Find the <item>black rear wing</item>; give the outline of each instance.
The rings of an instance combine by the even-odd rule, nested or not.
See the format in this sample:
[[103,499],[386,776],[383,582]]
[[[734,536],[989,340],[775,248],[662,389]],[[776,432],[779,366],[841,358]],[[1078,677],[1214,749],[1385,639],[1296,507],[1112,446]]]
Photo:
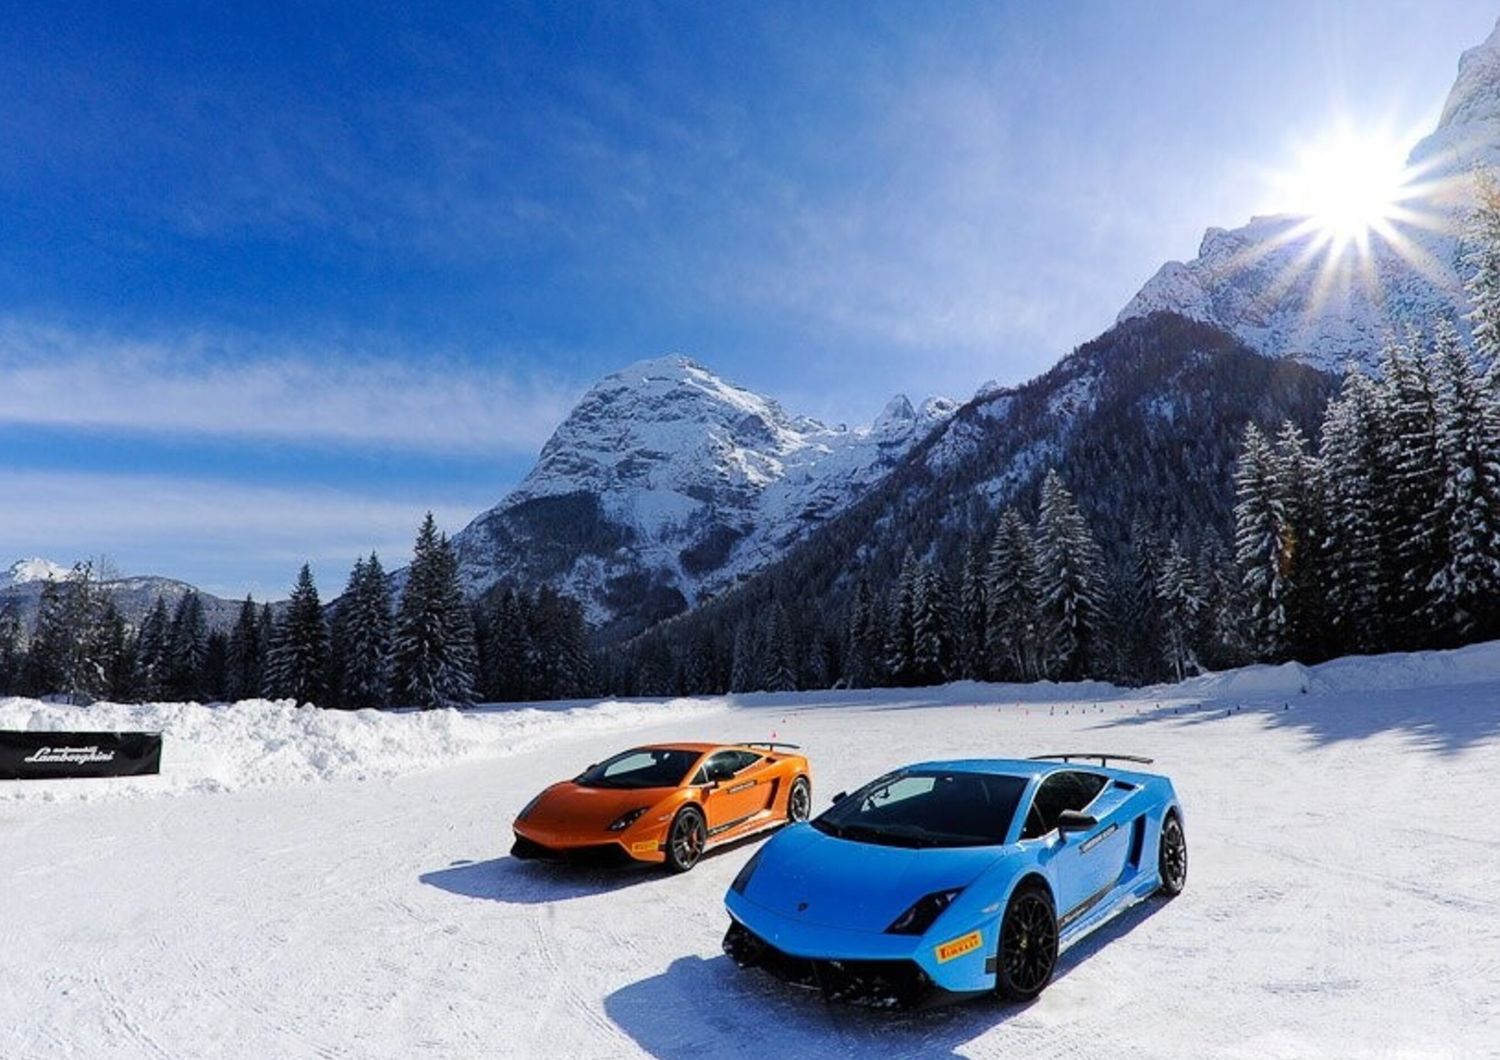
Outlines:
[[1074,759],[1096,759],[1100,761],[1101,766],[1107,768],[1110,760],[1146,765],[1153,764],[1154,759],[1146,757],[1124,754],[1110,753],[1106,754],[1098,753],[1070,752],[1066,753],[1055,753],[1032,756],[1031,760],[1044,760],[1059,759],[1066,763],[1070,762]]
[[745,747],[761,747],[769,750],[780,749],[800,750],[800,745],[788,743],[769,741],[746,741],[735,745]]

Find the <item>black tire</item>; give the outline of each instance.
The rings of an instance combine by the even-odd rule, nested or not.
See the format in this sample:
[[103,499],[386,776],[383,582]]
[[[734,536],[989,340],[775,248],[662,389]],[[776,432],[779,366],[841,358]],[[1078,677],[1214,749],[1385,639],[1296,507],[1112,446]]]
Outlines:
[[1055,907],[1050,893],[1044,885],[1034,882],[1021,885],[1013,894],[1000,922],[996,972],[996,992],[1005,1001],[1029,1001],[1038,996],[1050,981],[1056,968],[1058,949],[1058,932]]
[[1177,813],[1169,813],[1164,821],[1159,842],[1158,864],[1160,883],[1157,894],[1162,897],[1170,899],[1181,893],[1187,883],[1188,856],[1184,830]]
[[707,843],[707,831],[704,815],[695,805],[684,806],[674,819],[669,829],[666,846],[666,866],[670,872],[681,873],[689,871],[701,858]]
[[806,777],[798,776],[793,782],[788,794],[786,817],[789,824],[807,820],[810,816],[811,804],[811,786],[809,781]]

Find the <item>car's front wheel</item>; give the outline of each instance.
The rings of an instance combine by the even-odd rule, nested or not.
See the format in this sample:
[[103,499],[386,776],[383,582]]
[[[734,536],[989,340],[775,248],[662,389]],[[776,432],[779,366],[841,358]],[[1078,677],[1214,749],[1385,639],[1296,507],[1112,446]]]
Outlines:
[[1163,824],[1159,846],[1159,870],[1160,884],[1157,894],[1170,899],[1181,893],[1186,883],[1188,862],[1185,835],[1181,822],[1175,813],[1170,813]]
[[675,873],[685,872],[691,869],[701,857],[706,846],[707,832],[704,816],[698,808],[690,805],[683,808],[674,819],[669,830],[666,852],[666,864],[669,870]]
[[811,790],[810,783],[807,778],[798,776],[793,782],[788,794],[787,809],[787,821],[794,823],[807,820],[810,815],[811,801]]
[[996,982],[996,989],[1001,998],[1010,1001],[1028,1001],[1038,996],[1052,978],[1058,956],[1058,931],[1054,904],[1048,890],[1040,883],[1023,884],[1012,896],[1000,924]]

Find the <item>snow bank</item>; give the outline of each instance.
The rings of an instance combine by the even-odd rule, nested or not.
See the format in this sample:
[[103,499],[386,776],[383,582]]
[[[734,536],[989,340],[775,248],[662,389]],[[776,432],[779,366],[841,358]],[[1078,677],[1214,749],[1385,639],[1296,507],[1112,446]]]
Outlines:
[[77,707],[20,698],[0,698],[0,730],[161,731],[164,735],[162,774],[154,777],[45,781],[0,781],[0,801],[82,799],[141,794],[226,791],[323,781],[389,777],[475,759],[500,757],[533,748],[554,738],[625,729],[723,710],[720,701],[687,699],[658,702],[607,701],[564,709],[531,708],[417,712],[339,711],[296,705],[291,701],[249,700],[230,705],[207,706],[193,703],[112,704]]
[[1371,692],[1445,687],[1490,682],[1500,679],[1500,640],[1452,649],[1342,657],[1309,667],[1293,661],[1277,665],[1261,664],[1199,676],[1175,685],[1159,686],[1150,690],[1151,694],[1205,698],[1223,698]]

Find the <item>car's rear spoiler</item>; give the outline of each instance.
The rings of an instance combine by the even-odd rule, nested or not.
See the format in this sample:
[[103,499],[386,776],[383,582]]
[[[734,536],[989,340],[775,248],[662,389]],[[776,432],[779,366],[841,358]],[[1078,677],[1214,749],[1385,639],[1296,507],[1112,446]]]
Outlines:
[[1110,760],[1146,765],[1152,764],[1154,759],[1146,757],[1113,753],[1106,754],[1096,753],[1070,752],[1066,753],[1055,753],[1032,756],[1030,760],[1038,760],[1059,759],[1066,763],[1076,758],[1081,759],[1098,759],[1103,767],[1107,768]]
[[775,749],[779,748],[783,749],[800,750],[800,745],[788,743],[769,741],[744,741],[735,746],[750,747],[763,747],[769,749]]

